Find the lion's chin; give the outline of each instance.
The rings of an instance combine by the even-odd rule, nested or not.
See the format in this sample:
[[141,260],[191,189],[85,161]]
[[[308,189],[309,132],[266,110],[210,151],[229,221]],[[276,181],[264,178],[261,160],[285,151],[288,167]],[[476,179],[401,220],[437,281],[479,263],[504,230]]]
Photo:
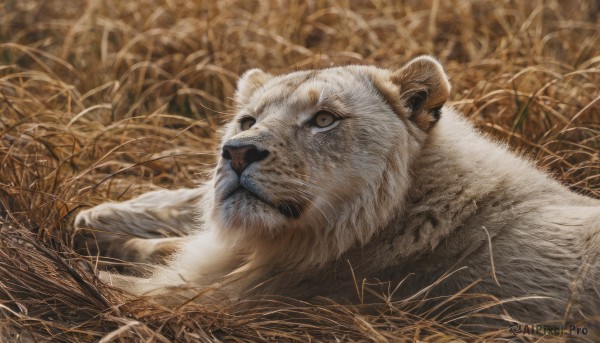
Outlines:
[[[298,219],[302,213],[302,206],[296,202],[292,201],[283,201],[276,203],[269,200],[265,197],[249,190],[243,187],[239,187],[228,196],[225,201],[233,197],[234,202],[239,201],[243,207],[245,202],[246,206],[255,207],[262,207],[270,210],[274,210],[289,219]],[[235,199],[237,195],[237,199]]]
[[294,202],[283,202],[275,204],[264,198],[242,187],[240,187],[227,196],[223,202],[217,206],[216,210],[221,222],[227,230],[241,230],[256,233],[263,232],[271,236],[275,235],[281,229],[290,225],[302,215],[302,207]]

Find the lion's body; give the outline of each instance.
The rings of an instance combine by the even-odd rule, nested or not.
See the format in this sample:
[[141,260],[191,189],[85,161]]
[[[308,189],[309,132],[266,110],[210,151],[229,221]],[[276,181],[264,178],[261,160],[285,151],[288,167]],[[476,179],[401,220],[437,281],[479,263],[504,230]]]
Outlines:
[[[409,296],[436,282],[445,273],[456,271],[430,290],[431,295],[453,295],[476,283],[469,291],[493,295],[502,300],[536,295],[546,297],[504,304],[510,314],[527,323],[600,315],[600,201],[573,193],[537,169],[529,161],[486,139],[450,108],[441,108],[449,93],[446,77],[436,61],[423,58],[394,73],[370,67],[342,67],[313,72],[299,72],[277,77],[255,71],[246,74],[239,83],[237,100],[240,110],[224,132],[223,155],[211,180],[196,190],[184,191],[187,205],[198,203],[198,219],[190,236],[177,241],[178,250],[165,266],[157,266],[151,277],[133,282],[138,293],[152,291],[163,294],[169,286],[190,286],[192,293],[217,284],[221,294],[234,299],[266,295],[281,295],[308,300],[321,295],[347,304],[363,301],[362,280],[388,282],[397,297]],[[92,209],[79,215],[77,226],[98,227],[101,215],[119,219],[129,232],[144,230],[143,226],[130,219],[135,199],[98,214]],[[162,190],[155,197],[167,214],[156,214],[157,221],[168,222],[173,213],[189,215],[190,210],[178,212],[168,205],[182,198]],[[336,114],[335,121],[322,128],[309,119],[324,108]],[[238,127],[248,115],[255,122],[246,130]],[[235,154],[251,144],[253,151],[238,158]]]

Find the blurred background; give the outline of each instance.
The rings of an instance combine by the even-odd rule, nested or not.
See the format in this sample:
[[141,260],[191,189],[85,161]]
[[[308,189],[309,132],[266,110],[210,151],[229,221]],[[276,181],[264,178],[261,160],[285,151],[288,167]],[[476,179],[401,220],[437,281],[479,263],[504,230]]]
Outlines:
[[[450,103],[484,131],[526,155],[576,192],[600,198],[600,5],[599,1],[419,0],[393,1],[371,0],[256,1],[144,0],[3,0],[0,4],[0,219],[3,249],[0,253],[0,279],[15,278],[14,284],[1,284],[0,298],[29,308],[27,320],[11,324],[21,328],[57,317],[100,332],[112,326],[89,321],[113,305],[121,295],[100,301],[110,291],[95,282],[89,270],[67,263],[73,270],[65,269],[63,258],[71,253],[68,224],[77,209],[109,200],[127,199],[152,189],[190,187],[206,176],[215,159],[214,150],[218,136],[217,128],[233,112],[231,100],[239,73],[257,67],[275,73],[348,64],[373,64],[394,69],[414,57],[425,53],[437,57],[445,67],[453,86]],[[53,334],[80,336],[67,330],[51,326],[33,330],[38,340]],[[67,313],[86,301],[86,315],[71,318]],[[53,276],[38,284],[22,275],[42,275],[50,270]],[[35,248],[25,251],[8,236],[28,240]],[[53,286],[53,304],[46,303],[40,290]],[[24,316],[17,304],[10,308]]]

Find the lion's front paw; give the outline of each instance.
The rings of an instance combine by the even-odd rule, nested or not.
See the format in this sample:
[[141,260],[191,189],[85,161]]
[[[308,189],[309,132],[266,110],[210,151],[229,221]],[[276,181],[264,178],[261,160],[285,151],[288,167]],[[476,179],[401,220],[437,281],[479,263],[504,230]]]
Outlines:
[[79,253],[109,258],[108,262],[155,262],[152,253],[147,251],[139,241],[144,241],[148,238],[162,237],[154,230],[154,226],[148,221],[140,220],[136,211],[125,203],[105,203],[80,212],[75,218],[73,228],[74,240],[74,246]]
[[73,226],[76,231],[80,230],[96,228],[102,226],[103,222],[107,222],[111,214],[111,210],[106,210],[106,203],[80,212],[76,215]]
[[202,194],[202,189],[180,189],[178,190],[161,190],[150,192],[126,201],[105,203],[82,211],[76,215],[73,228],[75,248],[80,252],[130,262],[160,262],[177,248],[178,237],[184,235],[195,226],[195,219],[198,215],[198,201]]

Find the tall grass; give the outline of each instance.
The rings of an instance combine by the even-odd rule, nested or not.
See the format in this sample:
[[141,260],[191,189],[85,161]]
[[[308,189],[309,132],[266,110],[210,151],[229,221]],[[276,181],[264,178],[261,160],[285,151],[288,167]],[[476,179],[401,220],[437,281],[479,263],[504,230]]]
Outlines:
[[[109,200],[126,199],[155,188],[193,186],[209,169],[215,158],[216,129],[232,110],[231,98],[238,74],[256,66],[276,73],[299,69],[356,63],[395,68],[418,54],[433,54],[444,64],[453,84],[451,103],[484,130],[528,156],[576,192],[600,198],[600,5],[595,1],[445,1],[315,0],[311,1],[89,0],[5,0],[0,5],[0,332],[7,341],[186,341],[222,339],[244,341],[288,340],[393,341],[475,340],[474,336],[440,318],[413,311],[418,306],[408,301],[395,302],[381,316],[362,314],[357,308],[333,304],[317,306],[285,300],[286,305],[266,305],[252,312],[195,305],[169,310],[106,287],[95,278],[95,261],[73,254],[68,226],[76,209]],[[478,339],[507,336],[507,330],[490,329]]]

